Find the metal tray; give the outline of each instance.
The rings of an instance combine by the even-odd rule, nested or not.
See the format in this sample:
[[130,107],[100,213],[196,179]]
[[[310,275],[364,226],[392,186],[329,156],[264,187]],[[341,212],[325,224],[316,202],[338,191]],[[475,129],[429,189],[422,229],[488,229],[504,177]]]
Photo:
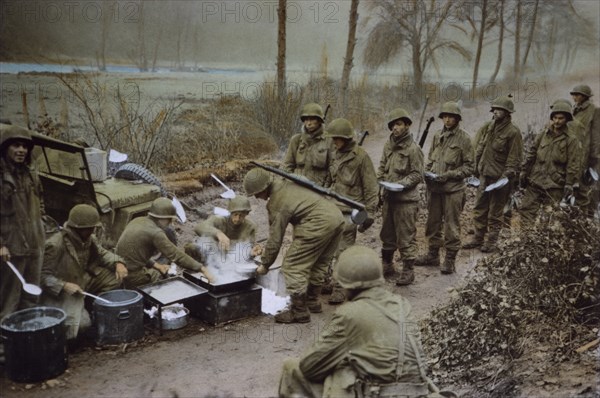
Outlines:
[[201,278],[189,272],[184,270],[183,273],[184,278],[211,292],[217,293],[238,291],[241,290],[245,290],[251,287],[255,282],[255,277],[234,282],[216,285],[210,284],[205,278]]
[[179,276],[166,279],[150,284],[137,287],[137,290],[152,301],[163,306],[179,302],[205,294],[208,290]]

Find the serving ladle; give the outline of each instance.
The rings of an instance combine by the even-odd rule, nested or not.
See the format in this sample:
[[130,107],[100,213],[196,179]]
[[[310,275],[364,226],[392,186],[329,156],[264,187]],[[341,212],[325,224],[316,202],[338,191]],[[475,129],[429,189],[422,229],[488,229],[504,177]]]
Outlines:
[[80,291],[81,294],[91,297],[104,302],[108,304],[112,304],[113,302],[98,296],[84,291]]
[[22,284],[23,290],[29,294],[34,295],[40,295],[42,291],[40,287],[36,285],[29,283],[26,282],[24,278],[17,269],[10,261],[5,261],[8,265],[17,276],[18,277]]

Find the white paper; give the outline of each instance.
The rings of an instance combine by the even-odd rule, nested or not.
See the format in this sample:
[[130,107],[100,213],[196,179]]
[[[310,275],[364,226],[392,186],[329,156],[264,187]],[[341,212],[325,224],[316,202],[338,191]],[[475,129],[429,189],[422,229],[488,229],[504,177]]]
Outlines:
[[109,161],[111,162],[118,163],[126,161],[128,159],[128,155],[117,151],[113,149],[110,149],[109,154]]
[[230,212],[227,210],[223,208],[219,207],[215,207],[213,211],[215,215],[226,217],[230,216]]
[[172,197],[172,202],[176,210],[176,213],[181,223],[185,223],[187,219],[185,211],[180,201],[175,197]]

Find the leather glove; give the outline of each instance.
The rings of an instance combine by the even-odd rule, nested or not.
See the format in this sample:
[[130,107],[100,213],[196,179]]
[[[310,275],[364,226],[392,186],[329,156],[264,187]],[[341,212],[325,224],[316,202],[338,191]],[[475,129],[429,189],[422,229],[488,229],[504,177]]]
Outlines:
[[526,174],[525,173],[521,173],[519,177],[519,185],[522,189],[526,189],[528,185],[528,178]]
[[268,270],[269,269],[264,266],[262,264],[257,267],[256,272],[257,275],[263,275],[267,274]]
[[456,170],[450,170],[442,174],[442,176],[445,176],[447,180],[454,180],[461,179],[460,171]]
[[372,226],[374,222],[374,220],[373,218],[367,217],[367,219],[358,227],[358,231],[362,233],[364,232]]

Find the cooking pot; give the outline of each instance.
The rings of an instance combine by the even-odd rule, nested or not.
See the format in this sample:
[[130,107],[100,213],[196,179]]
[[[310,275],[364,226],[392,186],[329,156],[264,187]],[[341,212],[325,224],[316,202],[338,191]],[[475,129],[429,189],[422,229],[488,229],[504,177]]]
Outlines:
[[162,315],[162,330],[174,330],[179,329],[185,327],[188,323],[189,311],[187,308],[177,305],[168,306],[162,307],[161,311]]
[[108,302],[96,299],[93,304],[96,319],[97,333],[96,341],[97,345],[127,343],[142,338],[144,334],[143,317],[143,301],[140,293],[132,290],[113,290],[99,295],[102,299],[108,300]]
[[22,310],[13,313],[4,318],[0,324],[0,328],[5,349],[6,371],[8,378],[16,382],[33,383],[57,377],[66,370],[68,363],[66,340],[66,329],[65,324],[66,314],[62,309],[51,307],[36,307]]

